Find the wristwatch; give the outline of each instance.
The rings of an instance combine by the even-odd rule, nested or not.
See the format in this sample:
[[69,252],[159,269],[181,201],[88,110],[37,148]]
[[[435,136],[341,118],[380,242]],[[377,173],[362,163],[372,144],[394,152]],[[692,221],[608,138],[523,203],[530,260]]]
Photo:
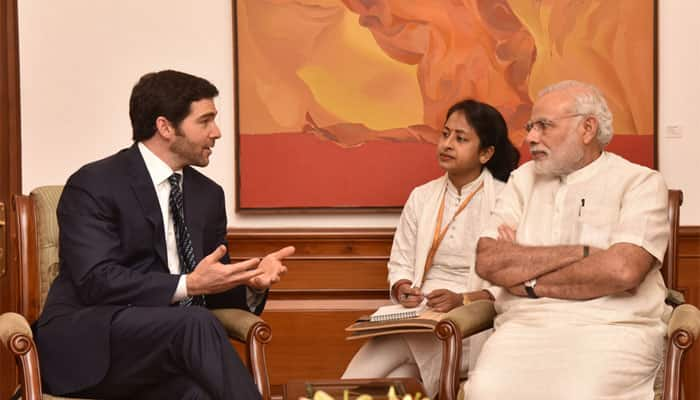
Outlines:
[[524,286],[528,296],[530,298],[536,299],[538,297],[534,290],[537,283],[536,277],[535,279],[528,280],[524,282]]

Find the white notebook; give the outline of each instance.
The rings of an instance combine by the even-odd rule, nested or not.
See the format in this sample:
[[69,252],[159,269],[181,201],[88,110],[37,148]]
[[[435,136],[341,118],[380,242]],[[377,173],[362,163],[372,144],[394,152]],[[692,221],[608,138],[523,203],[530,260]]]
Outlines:
[[379,307],[379,309],[370,316],[370,321],[374,322],[383,321],[390,321],[418,317],[421,313],[427,309],[427,300],[424,299],[424,301],[416,307],[410,308],[406,308],[400,304],[396,304]]

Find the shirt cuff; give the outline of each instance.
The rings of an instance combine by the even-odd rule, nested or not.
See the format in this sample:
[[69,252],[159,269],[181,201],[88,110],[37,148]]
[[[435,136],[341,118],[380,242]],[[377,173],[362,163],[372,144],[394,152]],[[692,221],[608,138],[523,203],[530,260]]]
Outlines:
[[259,291],[250,287],[246,287],[246,299],[248,307],[250,312],[254,313],[257,308],[261,303],[265,297],[266,290]]
[[171,303],[176,303],[184,299],[188,296],[187,292],[187,288],[186,279],[187,275],[183,273],[180,277],[179,281],[172,299]]

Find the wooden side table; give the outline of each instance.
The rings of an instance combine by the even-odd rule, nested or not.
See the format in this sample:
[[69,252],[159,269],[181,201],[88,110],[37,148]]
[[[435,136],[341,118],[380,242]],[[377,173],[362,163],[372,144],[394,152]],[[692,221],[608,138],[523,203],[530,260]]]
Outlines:
[[301,397],[312,398],[313,394],[316,390],[322,390],[330,395],[337,400],[342,400],[344,390],[348,390],[352,400],[361,394],[367,394],[372,396],[376,400],[386,399],[390,386],[394,386],[396,393],[399,398],[406,394],[414,395],[418,392],[425,397],[425,391],[420,383],[414,378],[382,378],[382,379],[312,380],[294,380],[289,382],[283,386],[283,400],[297,400]]

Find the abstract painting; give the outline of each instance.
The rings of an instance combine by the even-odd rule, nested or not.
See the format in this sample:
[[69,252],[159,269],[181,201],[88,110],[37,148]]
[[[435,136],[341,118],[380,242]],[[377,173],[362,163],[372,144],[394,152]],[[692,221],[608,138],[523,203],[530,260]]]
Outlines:
[[273,0],[234,0],[236,120],[237,204],[238,211],[338,211],[399,210],[413,188],[442,174],[435,157],[435,144],[449,106],[462,99],[473,98],[491,104],[501,111],[509,125],[509,138],[521,151],[523,161],[529,159],[523,128],[539,89],[566,78],[590,82],[603,90],[614,116],[615,139],[607,148],[643,165],[654,167],[655,117],[655,25],[656,5],[654,0]]

